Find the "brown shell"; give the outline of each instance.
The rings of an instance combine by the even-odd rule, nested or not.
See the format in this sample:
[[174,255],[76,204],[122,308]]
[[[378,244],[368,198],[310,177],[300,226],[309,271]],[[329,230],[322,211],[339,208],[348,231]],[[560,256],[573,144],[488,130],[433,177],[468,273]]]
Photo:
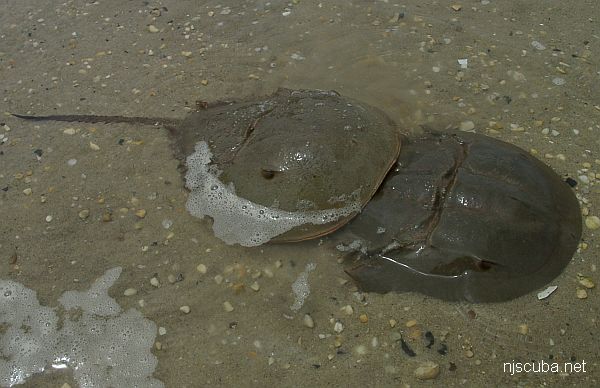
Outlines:
[[[400,136],[396,126],[385,114],[377,109],[342,96],[332,91],[279,89],[272,95],[259,99],[215,104],[186,117],[175,135],[175,150],[179,155],[186,156],[192,153],[197,142],[204,140],[208,143],[213,156],[212,162],[222,173],[219,178],[225,183],[233,183],[237,195],[264,206],[273,206],[286,211],[320,210],[343,207],[352,201],[358,201],[362,206],[368,202],[397,158],[400,147]],[[337,229],[356,214],[351,215],[323,225],[305,224],[276,237],[275,241],[294,241],[317,237]]]
[[445,299],[484,302],[509,300],[544,286],[557,276],[571,260],[581,237],[581,215],[578,201],[570,187],[549,167],[520,148],[486,136],[466,133],[448,134],[431,133],[405,141],[397,165],[388,176],[380,190],[363,210],[341,233],[347,241],[361,240],[370,253],[347,271],[364,290],[377,292],[400,291],[415,291]]

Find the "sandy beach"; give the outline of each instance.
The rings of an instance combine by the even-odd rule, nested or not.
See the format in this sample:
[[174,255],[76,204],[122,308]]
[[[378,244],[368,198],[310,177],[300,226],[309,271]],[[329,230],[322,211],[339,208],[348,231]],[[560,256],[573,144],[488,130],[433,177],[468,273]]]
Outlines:
[[[40,304],[65,313],[58,300],[66,290],[86,290],[109,269],[122,266],[122,274],[108,292],[124,310],[134,308],[159,328],[151,350],[159,363],[151,376],[168,387],[248,387],[281,386],[416,387],[421,386],[594,387],[600,384],[598,267],[600,263],[600,230],[594,222],[600,214],[600,31],[600,10],[594,1],[556,1],[532,2],[487,0],[425,3],[418,1],[202,1],[63,1],[6,0],[0,18],[0,280],[17,282],[36,292]],[[332,236],[291,244],[269,244],[253,248],[225,244],[213,235],[210,220],[193,218],[185,209],[187,192],[164,127],[147,125],[32,122],[17,119],[9,114],[88,114],[183,118],[201,102],[266,95],[279,87],[332,90],[382,109],[407,133],[452,127],[491,136],[523,148],[553,168],[561,177],[575,179],[584,221],[581,243],[566,271],[550,283],[558,289],[541,301],[534,292],[509,302],[489,304],[447,302],[414,293],[384,295],[360,292],[344,272],[347,256],[336,249]],[[70,369],[49,368],[26,379],[24,387],[77,387],[80,383]],[[310,293],[296,311],[292,285],[309,265],[315,268],[306,275]],[[560,371],[516,371],[523,363],[559,365]],[[585,369],[563,370],[567,362]]]

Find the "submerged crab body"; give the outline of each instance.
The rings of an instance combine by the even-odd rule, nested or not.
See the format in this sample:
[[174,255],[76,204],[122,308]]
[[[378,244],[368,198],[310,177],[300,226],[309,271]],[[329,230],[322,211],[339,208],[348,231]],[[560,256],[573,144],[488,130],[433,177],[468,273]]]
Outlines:
[[578,202],[570,187],[550,168],[520,148],[486,136],[466,133],[454,134],[429,133],[404,141],[398,162],[368,205],[341,233],[347,241],[360,240],[366,253],[348,272],[364,290],[380,292],[397,291],[416,291],[444,299],[483,302],[512,299],[543,286],[559,274],[570,261],[581,237],[581,216]]

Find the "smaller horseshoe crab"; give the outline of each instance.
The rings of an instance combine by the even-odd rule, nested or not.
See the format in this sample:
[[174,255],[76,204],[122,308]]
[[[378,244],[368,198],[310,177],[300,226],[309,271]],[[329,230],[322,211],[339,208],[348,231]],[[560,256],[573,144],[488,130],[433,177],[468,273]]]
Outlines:
[[82,115],[29,116],[13,114],[22,119],[96,123],[161,124],[169,130],[174,156],[187,163],[186,185],[191,191],[187,205],[189,212],[201,218],[205,215],[212,217],[215,234],[227,243],[237,243],[247,246],[259,245],[273,239],[277,241],[294,241],[312,238],[329,233],[349,221],[368,202],[397,158],[400,147],[400,135],[395,124],[382,112],[375,108],[340,95],[333,91],[309,90],[293,90],[281,88],[269,96],[232,102],[220,102],[205,105],[202,110],[190,114],[184,119]]
[[[570,261],[581,236],[581,215],[578,201],[569,186],[549,167],[520,148],[486,136],[467,133],[428,133],[404,141],[397,165],[386,178],[380,189],[359,215],[338,233],[345,242],[354,241],[352,245],[362,251],[354,266],[346,271],[363,290],[383,293],[391,291],[415,291],[443,299],[477,302],[495,302],[513,299],[545,285],[559,274]],[[338,249],[349,249],[343,243]]]

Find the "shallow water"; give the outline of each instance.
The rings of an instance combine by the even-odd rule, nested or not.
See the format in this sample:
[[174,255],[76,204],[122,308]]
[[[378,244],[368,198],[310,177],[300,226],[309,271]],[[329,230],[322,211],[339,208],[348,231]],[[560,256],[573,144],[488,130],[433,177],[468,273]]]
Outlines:
[[[598,384],[598,294],[596,288],[586,289],[587,299],[577,298],[581,275],[598,282],[598,231],[584,227],[583,244],[564,273],[552,282],[559,289],[542,302],[533,293],[508,303],[480,305],[444,302],[415,294],[360,294],[344,274],[344,254],[336,250],[332,238],[287,245],[268,245],[258,248],[227,246],[213,236],[209,222],[196,220],[185,212],[187,193],[170,152],[165,129],[140,126],[22,122],[7,115],[2,119],[0,155],[0,278],[17,281],[36,291],[41,304],[55,307],[64,290],[85,290],[108,269],[121,266],[124,272],[109,292],[124,309],[133,307],[166,331],[153,351],[159,361],[154,377],[170,386],[335,385],[391,386],[419,384],[413,371],[426,360],[439,364],[440,372],[433,382],[442,385],[568,385],[593,386]],[[245,2],[137,2],[99,1],[92,3],[69,1],[54,5],[10,0],[0,15],[0,76],[3,92],[0,111],[41,114],[84,113],[181,117],[200,100],[209,101],[270,92],[278,87],[331,89],[382,108],[408,132],[474,123],[474,131],[496,137],[529,150],[561,174],[580,181],[575,189],[590,215],[600,215],[598,180],[577,177],[600,173],[599,94],[593,90],[599,78],[597,24],[600,14],[592,1],[535,3],[483,1],[471,2],[454,11],[446,2],[423,7],[420,2]],[[511,373],[503,371],[504,362],[586,362],[585,373]],[[24,386],[77,386],[70,372],[58,371],[32,377]],[[317,266],[308,276],[310,294],[296,313],[292,284],[310,262]],[[401,347],[400,335],[417,356],[411,357]],[[431,331],[436,342],[429,349],[423,333]],[[304,314],[311,314],[314,329],[303,324]],[[135,296],[122,295],[127,287],[138,290]],[[468,66],[462,70],[457,60],[466,58]],[[207,267],[205,275],[196,269],[200,263]],[[159,279],[159,288],[150,284],[152,277]],[[225,311],[224,302],[229,302],[234,311]],[[442,342],[448,350],[440,355]],[[144,208],[144,218],[135,213]]]

